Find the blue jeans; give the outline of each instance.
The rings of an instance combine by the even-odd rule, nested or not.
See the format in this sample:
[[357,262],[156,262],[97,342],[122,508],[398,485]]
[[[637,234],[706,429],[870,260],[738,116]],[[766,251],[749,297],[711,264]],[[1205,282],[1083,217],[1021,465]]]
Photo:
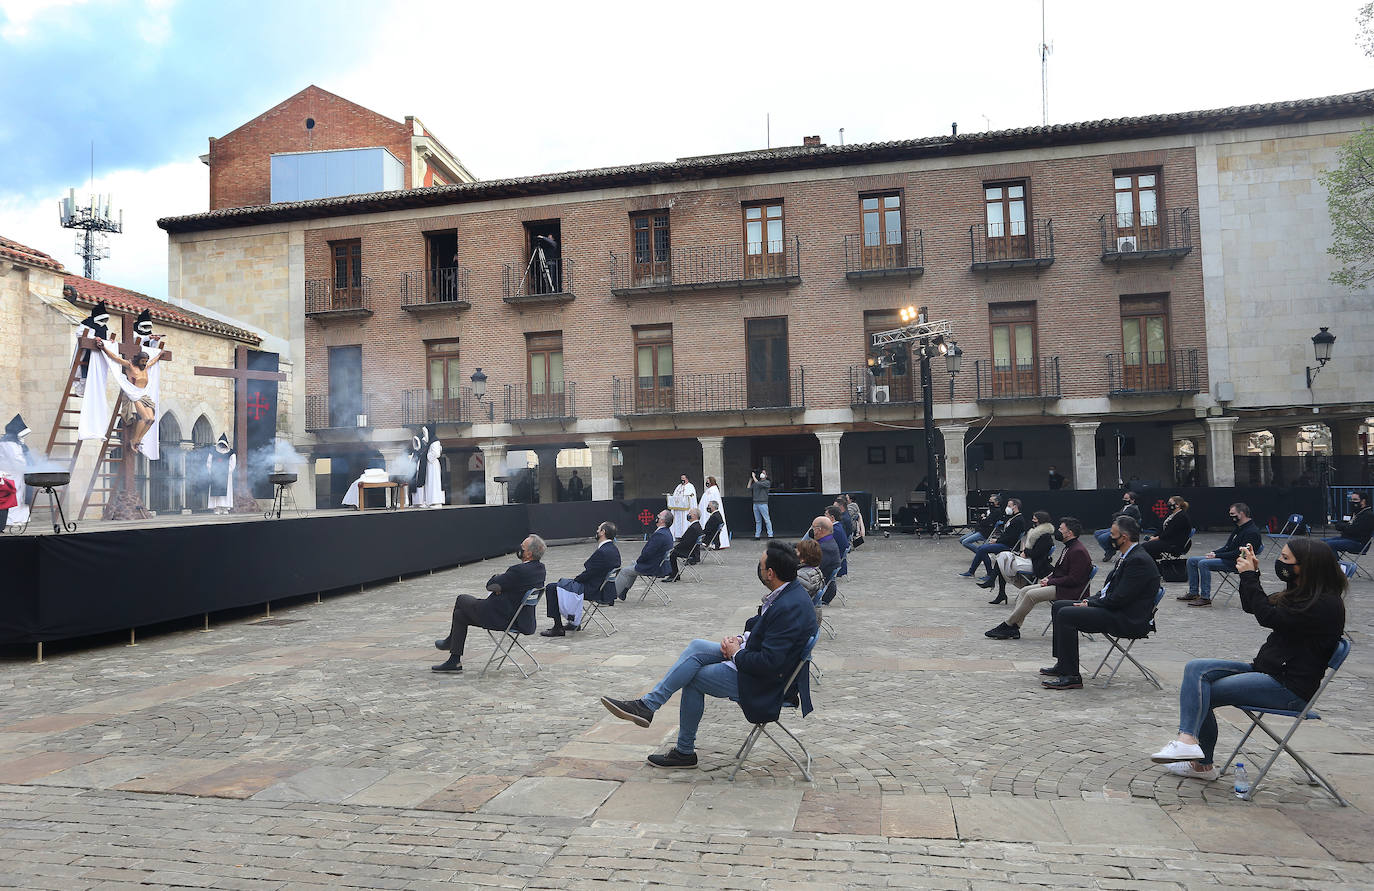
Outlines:
[[981,532],[975,531],[960,538],[960,544],[971,551],[975,551],[980,544],[984,543],[986,539]]
[[985,566],[985,573],[990,576],[993,572],[991,555],[1008,550],[1007,547],[994,543],[986,543],[974,549],[973,557],[968,572],[974,572],[980,563]]
[[768,538],[772,538],[774,534],[769,511],[769,504],[756,502],[753,505],[753,512],[755,523],[755,530],[754,537],[758,538],[765,524]]
[[1243,705],[1286,710],[1300,710],[1305,703],[1272,676],[1254,671],[1250,663],[1212,659],[1196,659],[1186,663],[1180,689],[1180,715],[1179,732],[1196,736],[1204,753],[1203,765],[1212,765],[1219,730],[1212,709],[1225,705]]
[[1358,554],[1365,546],[1351,539],[1342,537],[1334,537],[1322,539],[1323,542],[1327,544],[1335,551],[1339,553],[1354,554]]
[[642,700],[650,709],[657,711],[676,692],[681,689],[679,731],[676,749],[685,754],[693,754],[697,730],[704,712],[706,695],[734,700],[738,697],[738,671],[724,663],[719,642],[697,639],[690,643],[660,682]]
[[1104,557],[1110,557],[1115,553],[1115,549],[1111,546],[1110,539],[1110,528],[1097,530],[1093,534],[1097,542],[1103,549]]
[[1204,599],[1210,599],[1211,587],[1211,572],[1225,570],[1229,567],[1227,562],[1221,559],[1196,556],[1188,558],[1186,566],[1189,593],[1197,593]]

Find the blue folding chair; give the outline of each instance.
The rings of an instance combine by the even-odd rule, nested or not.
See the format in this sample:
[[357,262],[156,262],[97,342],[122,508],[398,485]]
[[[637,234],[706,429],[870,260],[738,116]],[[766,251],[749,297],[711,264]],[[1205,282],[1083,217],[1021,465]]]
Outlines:
[[[1257,727],[1265,732],[1278,746],[1252,781],[1250,791],[1241,797],[1250,801],[1280,753],[1287,752],[1307,775],[1309,785],[1320,785],[1344,807],[1349,805],[1330,783],[1313,769],[1289,744],[1296,731],[1307,720],[1320,720],[1319,714],[1313,710],[1315,703],[1327,687],[1349,654],[1351,643],[1349,639],[1344,637],[1339,640],[1328,664],[1328,671],[1319,688],[1300,711],[1284,710],[1242,705],[1234,706],[1245,713],[1252,723],[1220,771],[1224,774]],[[1281,737],[1262,721],[1265,714],[1293,718],[1293,723]]]
[[[812,762],[809,752],[801,741],[781,723],[780,716],[772,720],[755,724],[737,753],[736,761],[729,778],[732,782],[740,768],[744,764],[761,734],[766,735],[801,771],[807,782],[813,781],[810,769]],[[817,641],[819,632],[808,640],[803,656],[789,676],[783,687],[784,694],[791,689],[792,685],[811,661],[812,650]],[[794,742],[805,757],[805,765],[796,757],[775,737],[768,730],[768,724],[774,724]]]
[[[516,610],[507,626],[499,636],[490,629],[485,629],[495,645],[493,652],[480,672],[479,677],[484,676],[487,670],[496,662],[495,669],[499,670],[506,660],[510,660],[519,669],[523,677],[527,678],[542,668],[536,659],[520,642],[521,633],[517,627],[521,614],[527,609],[536,610],[544,589],[540,586],[529,590],[524,597],[520,608]],[[528,673],[513,653],[513,648],[518,648],[532,662],[532,669]]]
[[1286,543],[1289,538],[1293,537],[1302,526],[1304,516],[1299,513],[1293,513],[1289,517],[1278,533],[1271,533],[1265,531],[1266,538],[1275,545],[1281,547]]
[[[1137,640],[1143,639],[1156,630],[1155,619],[1159,606],[1165,595],[1165,589],[1161,584],[1154,600],[1149,627],[1139,637],[1118,636],[1105,632],[1101,632],[1109,647],[1097,669],[1092,675],[1092,679],[1096,679],[1115,651],[1119,654],[1109,674],[1100,686],[1107,687],[1123,663],[1129,660],[1140,672],[1144,677],[1158,689],[1162,691],[1162,686],[1156,674],[1131,654],[1131,649]],[[1124,648],[1121,644],[1122,640],[1127,641]]]
[[813,603],[818,624],[818,637],[820,631],[824,631],[832,640],[836,639],[837,635],[831,623],[823,617],[823,607],[822,596],[826,589],[827,585],[824,581],[817,589],[813,597]]
[[[1227,590],[1227,597],[1223,605],[1227,605],[1238,592],[1238,574],[1232,570],[1213,570],[1222,576],[1213,595],[1214,600],[1223,590]],[[1257,557],[1263,554],[1265,549],[1262,542],[1255,552]]]

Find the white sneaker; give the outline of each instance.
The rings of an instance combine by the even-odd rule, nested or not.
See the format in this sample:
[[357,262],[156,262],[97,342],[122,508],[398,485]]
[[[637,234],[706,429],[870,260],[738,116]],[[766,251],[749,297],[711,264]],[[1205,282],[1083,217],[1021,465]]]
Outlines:
[[1186,744],[1175,740],[1168,743],[1163,749],[1151,756],[1151,760],[1156,763],[1184,762],[1189,761],[1202,760],[1205,756],[1199,745]]
[[1190,762],[1174,762],[1166,765],[1166,769],[1172,774],[1202,781],[1215,781],[1221,776],[1221,771],[1215,764],[1208,769],[1203,771],[1195,770]]

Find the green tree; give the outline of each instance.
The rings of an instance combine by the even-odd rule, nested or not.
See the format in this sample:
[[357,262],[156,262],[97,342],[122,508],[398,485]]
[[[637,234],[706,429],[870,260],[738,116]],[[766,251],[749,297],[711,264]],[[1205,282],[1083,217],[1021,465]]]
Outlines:
[[1319,180],[1328,192],[1328,211],[1333,231],[1333,241],[1327,252],[1338,259],[1340,266],[1330,277],[1333,283],[1347,288],[1364,288],[1374,277],[1374,128],[1366,127],[1347,142],[1339,151],[1337,166],[1319,175]]

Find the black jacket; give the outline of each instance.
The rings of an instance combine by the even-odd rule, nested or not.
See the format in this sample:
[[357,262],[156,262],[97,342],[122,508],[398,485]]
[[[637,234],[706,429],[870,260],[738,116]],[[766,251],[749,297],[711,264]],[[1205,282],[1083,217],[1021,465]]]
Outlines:
[[723,522],[722,514],[718,511],[709,515],[703,530],[703,534],[708,546],[717,543],[717,533]]
[[839,550],[838,543],[832,534],[817,540],[822,550],[822,557],[820,565],[823,579],[829,579],[840,567],[842,556]]
[[1142,517],[1138,506],[1134,503],[1125,503],[1121,509],[1112,515],[1112,520],[1122,516],[1130,517],[1140,524]]
[[1260,625],[1273,630],[1252,663],[1255,670],[1270,675],[1301,699],[1308,700],[1317,690],[1344,629],[1345,613],[1343,598],[1335,594],[1321,593],[1305,610],[1271,603],[1259,583],[1259,572],[1241,573],[1239,588],[1243,609],[1255,616]]
[[573,579],[584,586],[603,580],[613,570],[621,566],[621,559],[618,549],[613,541],[605,541],[600,544],[584,563],[584,570]]
[[1023,513],[1017,513],[1007,519],[995,543],[1010,549],[1015,548],[1028,529],[1028,521]]
[[1118,561],[1106,579],[1102,589],[1088,600],[1088,604],[1121,613],[1129,634],[1143,635],[1149,628],[1155,600],[1160,588],[1160,575],[1156,564],[1146,551],[1137,545]]
[[678,540],[671,553],[679,557],[688,556],[701,538],[704,530],[698,521],[692,521]]
[[1354,515],[1350,521],[1338,521],[1333,524],[1340,535],[1355,541],[1362,546],[1369,541],[1374,532],[1374,508],[1365,508]]
[[[744,626],[749,635],[745,647],[736,654],[733,661],[738,673],[739,704],[747,720],[757,722],[777,720],[783,702],[793,691],[783,688],[788,676],[805,655],[808,642],[817,632],[816,612],[812,600],[798,581],[792,580],[765,611],[749,618]],[[809,691],[809,672],[801,671],[795,684],[803,716],[812,710]]]
[[1234,571],[1236,559],[1243,545],[1250,545],[1257,554],[1261,551],[1262,545],[1260,533],[1252,518],[1243,523],[1233,530],[1224,545],[1214,551],[1215,557],[1226,562],[1230,571]]
[[1165,553],[1176,555],[1182,555],[1192,535],[1192,523],[1186,512],[1181,510],[1171,513],[1165,520],[1159,537]]
[[[544,588],[546,571],[542,562],[536,560],[514,564],[506,572],[491,576],[486,587],[490,594],[481,604],[482,627],[498,630],[504,629],[521,606],[524,595],[533,588]],[[533,634],[537,627],[535,611],[532,607],[524,610],[518,623],[521,634]]]
[[1050,558],[1055,542],[1052,534],[1044,534],[1037,539],[1026,555],[1032,562],[1032,577],[1038,579],[1048,576],[1052,568]]

